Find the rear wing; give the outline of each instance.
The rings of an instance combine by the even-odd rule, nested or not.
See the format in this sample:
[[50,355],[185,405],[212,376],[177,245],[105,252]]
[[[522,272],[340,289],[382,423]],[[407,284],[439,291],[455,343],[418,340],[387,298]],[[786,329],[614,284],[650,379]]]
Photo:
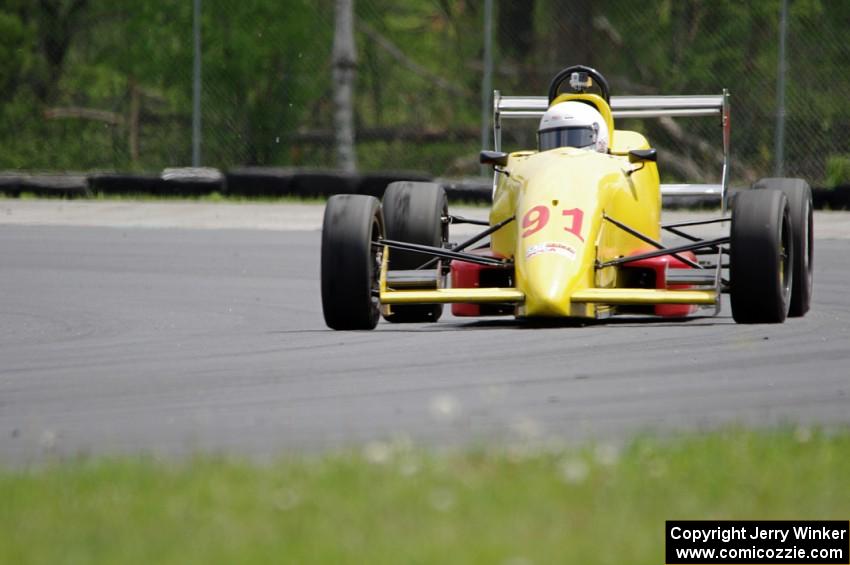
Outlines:
[[[723,149],[723,163],[720,184],[691,184],[661,185],[662,195],[675,196],[707,196],[716,195],[720,197],[722,211],[725,212],[729,172],[730,129],[729,112],[729,92],[725,88],[722,94],[716,95],[651,96],[611,96],[610,105],[614,118],[703,117],[716,117],[722,129]],[[548,98],[544,96],[503,96],[497,89],[494,93],[494,142],[496,152],[501,150],[501,119],[540,118],[548,108]]]

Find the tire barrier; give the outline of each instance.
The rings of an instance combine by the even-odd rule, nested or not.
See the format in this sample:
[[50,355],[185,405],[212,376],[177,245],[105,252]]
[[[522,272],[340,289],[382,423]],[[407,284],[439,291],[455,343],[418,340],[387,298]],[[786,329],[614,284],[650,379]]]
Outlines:
[[430,177],[422,173],[410,172],[388,172],[368,173],[360,175],[331,170],[263,167],[249,167],[230,170],[226,172],[226,194],[233,196],[271,198],[285,196],[292,196],[304,198],[323,198],[338,194],[362,194],[381,198],[386,187],[389,183],[400,180],[429,181]]
[[310,199],[328,197],[338,194],[356,194],[359,179],[359,175],[337,171],[328,171],[316,170],[314,171],[301,171],[294,175],[290,189],[293,196]]
[[[812,188],[813,208],[817,210],[850,210],[850,186],[840,186],[833,188]],[[699,209],[716,207],[717,199],[713,197],[673,197],[665,196],[663,200],[663,209]],[[736,194],[749,189],[737,187],[730,187],[727,196],[727,202],[730,209],[734,207]]]
[[0,193],[10,197],[18,197],[23,193],[30,193],[40,197],[83,198],[91,196],[87,177],[83,174],[76,173],[52,174],[0,173]]
[[[242,167],[223,172],[212,168],[166,168],[161,174],[83,173],[29,173],[16,171],[0,172],[0,195],[15,198],[26,192],[41,197],[85,198],[93,195],[187,197],[205,196],[216,192],[230,196],[249,198],[276,198],[288,196],[312,199],[329,197],[335,194],[360,194],[381,198],[388,184],[397,181],[430,182],[432,178],[423,173],[407,171],[354,174],[331,170],[269,167]],[[443,186],[451,203],[490,203],[492,196],[492,179],[488,177],[458,179],[438,178],[432,181]],[[850,185],[831,188],[812,188],[814,209],[850,210]],[[708,208],[717,206],[717,199],[704,197],[663,197],[663,207],[667,209],[696,208]],[[742,188],[730,187],[728,197],[729,207],[733,206],[735,196]]]
[[816,209],[842,210],[850,210],[850,186],[845,185],[829,189],[823,188],[812,188],[813,207]]
[[165,195],[181,197],[196,197],[208,195],[216,192],[220,194],[224,192],[225,186],[224,176],[219,170],[212,168],[166,168],[161,175],[162,182],[159,186]]
[[357,184],[356,193],[375,197],[381,199],[388,185],[393,182],[402,181],[429,182],[433,178],[424,173],[411,171],[386,171],[384,172],[375,172],[365,173],[361,175]]
[[436,179],[435,182],[442,185],[450,202],[457,203],[469,203],[488,204],[492,202],[492,195],[493,189],[492,178],[486,177],[474,177],[476,178],[456,179]]
[[224,177],[218,169],[198,168],[170,168],[165,170],[160,174],[140,174],[98,173],[88,176],[88,184],[89,190],[93,195],[111,196],[133,196],[178,197],[190,198],[204,196],[217,192],[224,192]]
[[[662,208],[673,210],[693,209],[698,210],[707,209],[714,209],[718,207],[719,201],[718,196],[676,196],[667,195],[662,197]],[[729,187],[727,192],[726,199],[728,208],[732,209],[736,196],[744,189],[740,187]]]
[[291,195],[292,180],[298,169],[288,168],[266,167],[243,167],[225,171],[225,195],[249,198],[273,198]]
[[97,173],[88,177],[90,191],[96,195],[111,196],[109,195],[120,196],[140,195],[161,196],[166,195],[166,184],[160,175],[150,174]]

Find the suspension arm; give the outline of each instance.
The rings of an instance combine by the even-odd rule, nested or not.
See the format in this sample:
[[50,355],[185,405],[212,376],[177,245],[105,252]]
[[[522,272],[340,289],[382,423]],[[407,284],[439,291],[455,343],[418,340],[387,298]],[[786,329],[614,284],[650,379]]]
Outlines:
[[730,239],[728,236],[715,239],[697,242],[680,246],[672,247],[625,257],[621,257],[603,262],[597,262],[597,268],[604,268],[623,264],[635,261],[668,255],[705,248],[710,248],[729,243]]
[[376,245],[382,245],[393,249],[417,252],[440,258],[463,261],[491,266],[509,266],[511,262],[489,257],[460,252],[448,249],[392,240],[381,239],[372,243]]
[[[627,225],[612,218],[603,213],[603,219],[613,224],[624,231],[646,243],[647,243],[660,250],[669,250],[662,244],[632,228]],[[668,254],[671,255],[680,261],[696,269],[702,269],[703,267],[698,263],[688,258],[682,256],[672,252]]]

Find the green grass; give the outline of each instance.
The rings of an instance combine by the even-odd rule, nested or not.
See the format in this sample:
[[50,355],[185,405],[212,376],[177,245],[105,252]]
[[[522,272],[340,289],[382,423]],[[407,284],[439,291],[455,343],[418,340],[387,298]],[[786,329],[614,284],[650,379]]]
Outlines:
[[638,439],[620,449],[603,444],[564,450],[488,451],[435,454],[399,446],[371,445],[360,453],[290,456],[268,464],[207,456],[168,463],[151,458],[80,459],[24,470],[0,469],[0,563],[326,563],[330,564],[465,563],[498,564],[606,563],[663,564],[663,527],[666,519],[847,519],[850,512],[850,430],[826,435],[805,430],[764,432],[728,431],[669,440]]

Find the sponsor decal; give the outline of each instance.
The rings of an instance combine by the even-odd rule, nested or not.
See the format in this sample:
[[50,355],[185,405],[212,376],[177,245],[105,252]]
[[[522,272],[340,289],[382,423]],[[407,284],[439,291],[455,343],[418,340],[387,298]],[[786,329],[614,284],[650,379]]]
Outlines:
[[534,256],[546,253],[554,253],[565,257],[571,260],[576,259],[576,250],[571,246],[557,242],[546,242],[534,245],[528,248],[526,252],[526,259],[529,259]]

